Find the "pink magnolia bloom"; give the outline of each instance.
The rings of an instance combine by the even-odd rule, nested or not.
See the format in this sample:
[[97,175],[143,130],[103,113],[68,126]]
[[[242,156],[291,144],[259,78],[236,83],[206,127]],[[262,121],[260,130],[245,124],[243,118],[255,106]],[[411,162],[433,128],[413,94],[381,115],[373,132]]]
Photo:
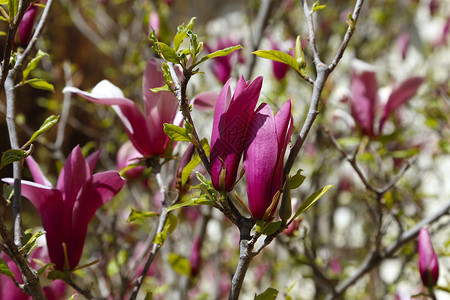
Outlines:
[[[128,141],[122,145],[117,153],[116,160],[117,167],[119,171],[126,168],[130,165],[139,163],[139,158],[142,156],[136,149],[130,141]],[[145,169],[145,166],[136,166],[129,169],[125,172],[126,178],[132,179],[136,179],[140,177]]]
[[[291,112],[291,103],[289,99],[274,117],[271,107],[265,103],[261,104],[253,117],[248,130],[247,141],[247,147],[244,151],[244,162],[243,162],[247,183],[247,193],[250,211],[255,219],[262,219],[271,203],[275,194],[282,189],[284,156],[292,132],[293,124],[293,120]],[[274,209],[269,217],[273,216]]]
[[31,39],[33,34],[33,30],[36,18],[39,9],[38,5],[37,7],[34,3],[31,3],[27,9],[20,23],[18,28],[19,40],[19,44],[24,47],[26,47],[29,43]]
[[[230,86],[231,78],[227,81],[219,95],[215,108],[212,133],[211,138],[211,177],[215,188],[219,190],[225,190],[230,191],[233,187],[235,183],[238,167],[244,147],[245,138],[262,86],[262,77],[258,77],[250,84],[241,76],[237,84],[235,92],[232,96]],[[223,166],[226,171],[225,181],[221,187],[220,176]]]
[[125,98],[121,90],[107,80],[103,80],[94,87],[91,93],[85,92],[73,87],[68,87],[64,88],[63,93],[72,92],[90,101],[106,105],[111,105],[121,120],[130,139],[135,148],[144,156],[163,155],[169,143],[170,139],[164,132],[163,124],[167,123],[179,125],[182,123],[182,116],[178,109],[178,103],[174,95],[168,91],[163,91],[156,93],[151,92],[150,88],[162,87],[165,84],[161,68],[162,64],[162,60],[150,59],[147,63],[143,80],[143,89],[145,112],[145,116],[140,110],[138,106],[132,100]]
[[427,228],[421,228],[419,232],[418,239],[419,269],[423,284],[428,287],[436,286],[438,280],[439,274],[439,269],[438,260],[433,248],[431,240],[430,234]]
[[381,134],[385,123],[390,115],[397,109],[411,99],[425,79],[422,77],[411,77],[402,82],[394,87],[386,103],[382,109],[381,115],[377,129],[375,121],[379,105],[378,94],[378,86],[375,71],[369,67],[364,63],[358,63],[356,68],[352,69],[351,86],[351,113],[356,122],[359,126],[363,134],[372,137],[376,137]]
[[[0,274],[0,299],[17,300],[31,300],[32,297],[22,292],[14,283],[11,278]],[[47,299],[50,300],[66,299],[65,295],[66,285],[62,280],[55,280],[48,285],[43,287],[43,291]],[[49,263],[48,254],[44,247],[37,247],[31,254],[29,259],[31,268],[37,269],[41,267],[33,259],[38,259],[45,263]],[[23,279],[20,270],[11,258],[4,253],[0,253],[0,257],[8,266],[13,273],[15,278],[18,283],[23,284]]]
[[[220,57],[213,58],[213,62],[211,66],[213,73],[219,81],[223,84],[230,78],[232,67],[235,63],[236,55],[239,55],[239,51],[235,51],[229,55]],[[211,47],[211,46],[205,43],[204,46],[206,50],[210,53],[229,47],[235,46],[241,43],[228,37],[226,38],[219,38],[215,47]],[[238,61],[242,63],[242,57],[238,56]]]
[[[86,158],[82,155],[80,147],[76,146],[73,150],[63,167],[59,176],[56,188],[53,188],[51,184],[43,174],[37,163],[29,156],[26,160],[35,182],[22,180],[22,195],[30,200],[40,213],[43,227],[46,233],[47,246],[51,262],[55,263],[55,268],[59,270],[72,270],[79,264],[86,236],[88,224],[93,217],[96,211],[120,191],[125,181],[116,170],[93,174],[94,168],[98,160],[100,151],[95,152]],[[2,180],[12,185],[13,178],[7,178]],[[67,250],[67,262],[65,258],[63,243]]]

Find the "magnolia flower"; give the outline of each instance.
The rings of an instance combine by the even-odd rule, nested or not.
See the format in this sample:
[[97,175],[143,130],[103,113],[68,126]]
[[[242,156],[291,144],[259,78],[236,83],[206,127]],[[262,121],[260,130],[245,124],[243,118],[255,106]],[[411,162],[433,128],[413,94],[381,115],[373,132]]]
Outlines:
[[19,41],[18,41],[21,46],[26,47],[30,41],[32,37],[33,31],[33,29],[38,11],[39,7],[34,3],[30,3],[18,27]]
[[[14,283],[12,279],[4,275],[0,275],[0,299],[17,300],[30,300],[32,297],[22,292]],[[66,284],[61,280],[55,280],[48,285],[43,287],[43,291],[47,299],[49,300],[68,299],[64,296],[66,289]],[[49,262],[47,250],[43,247],[37,247],[31,254],[29,258],[31,268],[38,269],[40,266],[33,260],[37,259],[45,263]],[[8,266],[14,275],[16,281],[21,284],[23,283],[22,275],[19,269],[12,259],[4,253],[0,253],[0,257]]]
[[[82,155],[80,147],[76,146],[72,151],[62,169],[55,189],[43,174],[37,163],[29,156],[26,160],[35,182],[22,180],[22,195],[30,200],[40,213],[43,227],[46,232],[47,245],[50,259],[58,270],[72,270],[79,264],[86,236],[88,224],[97,210],[120,191],[125,181],[116,170],[92,174],[99,157],[100,151],[95,152],[86,158]],[[11,185],[14,181],[11,177],[3,180]]]
[[[142,155],[138,152],[130,141],[127,141],[120,147],[117,153],[116,160],[117,167],[119,171],[124,169],[131,165],[139,163],[139,159]],[[127,170],[125,173],[127,179],[136,179],[140,177],[145,168],[144,166],[136,166]]]
[[431,240],[430,234],[427,228],[421,228],[419,232],[418,239],[419,270],[423,284],[428,287],[432,287],[436,285],[438,280],[439,274],[439,269],[438,260],[433,248]]
[[[274,117],[271,107],[265,103],[261,104],[253,117],[248,130],[247,141],[247,147],[244,151],[244,162],[243,162],[247,183],[247,193],[250,210],[254,219],[263,219],[276,194],[281,191],[283,178],[283,167],[284,155],[292,132],[293,124],[293,120],[291,112],[291,103],[289,99]],[[267,217],[271,217],[275,210]]]
[[[211,66],[213,73],[219,81],[223,84],[227,81],[231,74],[232,68],[235,62],[236,55],[239,55],[239,51],[235,51],[229,55],[217,57],[213,58],[212,64]],[[226,38],[219,38],[215,47],[211,47],[211,46],[205,43],[204,46],[206,50],[210,53],[229,47],[235,46],[241,43],[228,37]],[[242,63],[242,57],[238,56],[238,61]]]
[[[258,77],[249,85],[241,75],[237,84],[235,92],[232,96],[230,86],[231,78],[227,81],[219,95],[215,108],[212,133],[211,138],[211,177],[215,188],[219,190],[225,190],[229,191],[233,188],[236,178],[238,167],[244,147],[245,138],[262,86],[262,77]],[[223,179],[220,181],[221,175]]]
[[398,108],[411,99],[415,94],[417,90],[424,81],[424,77],[411,77],[402,82],[394,87],[386,103],[382,109],[377,129],[375,126],[376,112],[379,106],[378,101],[378,86],[375,71],[369,65],[362,62],[356,62],[352,71],[351,84],[351,113],[356,122],[359,126],[363,134],[372,137],[376,137],[381,134],[385,123],[390,115]]
[[121,120],[130,139],[135,148],[144,156],[163,155],[169,143],[170,139],[164,132],[163,124],[166,123],[180,125],[182,121],[182,116],[178,109],[178,103],[174,95],[168,91],[161,91],[155,94],[149,89],[163,86],[165,84],[161,68],[162,64],[162,60],[150,59],[147,63],[143,80],[143,89],[145,112],[145,116],[140,110],[138,106],[131,100],[125,98],[121,90],[106,79],[97,84],[90,93],[82,91],[73,87],[68,87],[64,88],[63,93],[72,92],[90,101],[107,105],[111,105]]

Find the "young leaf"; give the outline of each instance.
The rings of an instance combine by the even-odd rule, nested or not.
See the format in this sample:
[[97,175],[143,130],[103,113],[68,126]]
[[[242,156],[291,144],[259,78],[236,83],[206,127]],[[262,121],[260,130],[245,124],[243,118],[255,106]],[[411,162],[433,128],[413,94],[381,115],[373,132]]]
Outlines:
[[264,292],[260,294],[255,296],[254,300],[274,300],[276,299],[279,292],[279,291],[273,288],[267,288]]
[[53,127],[59,119],[60,116],[58,116],[52,115],[48,117],[40,127],[31,137],[27,143],[27,144],[31,143],[38,137]]
[[305,176],[300,173],[304,170],[300,169],[299,169],[296,174],[291,177],[290,178],[290,189],[295,189],[299,187],[304,181],[306,178]]
[[22,160],[25,156],[26,155],[26,151],[17,149],[10,149],[6,151],[5,151],[2,156],[1,158],[0,165],[0,169],[1,169],[7,165],[13,163],[13,162]]
[[149,211],[139,211],[132,209],[129,216],[127,220],[128,223],[131,223],[137,220],[143,220],[141,219],[152,217],[159,216],[159,214],[155,212]]
[[8,8],[9,14],[11,21],[14,19],[18,11],[18,8],[19,0],[9,0],[8,3]]
[[6,262],[4,261],[0,258],[0,274],[6,275],[12,279],[14,279],[14,274],[9,268]]
[[40,268],[39,269],[37,272],[38,276],[42,274],[48,267],[54,265],[53,263],[50,263],[46,264]]
[[26,68],[23,72],[23,80],[25,80],[27,79],[29,74],[32,70],[36,68],[39,62],[44,56],[48,56],[49,55],[41,50],[38,50],[38,52],[34,58],[29,62]]
[[173,42],[174,46],[174,50],[177,51],[178,51],[180,46],[184,39],[188,37],[187,33],[187,29],[185,28],[179,28],[177,33],[174,38]]
[[44,232],[38,231],[29,238],[25,245],[20,248],[19,252],[25,251],[26,250],[29,255],[28,251],[29,252],[35,245],[35,243],[37,239],[38,238],[44,234]]
[[312,11],[313,12],[326,8],[325,7],[327,6],[325,5],[320,5],[319,1],[317,1],[313,4]]
[[333,185],[328,185],[318,190],[309,196],[302,204],[298,209],[294,216],[290,219],[293,220],[303,213],[305,211],[311,206],[326,193],[329,189],[333,187]]
[[4,5],[9,3],[9,0],[0,0],[0,5]]
[[204,56],[197,64],[197,65],[207,60],[212,58],[226,56],[236,50],[242,49],[242,46],[240,45],[235,45],[237,46],[228,47],[214,52]]
[[164,59],[170,62],[177,64],[179,64],[179,59],[177,55],[176,51],[166,44],[162,42],[158,42],[158,46],[159,44],[161,51],[162,56],[163,54]]
[[183,275],[189,277],[191,273],[191,269],[190,265],[189,260],[175,253],[170,253],[168,256],[168,261],[174,271],[181,275]]
[[158,233],[155,238],[154,243],[162,245],[165,241],[166,240],[168,235],[169,235],[173,232],[177,225],[178,221],[176,217],[176,216],[171,213],[168,215],[167,221],[164,227],[163,231]]
[[295,58],[293,57],[287,53],[281,51],[275,50],[259,50],[252,53],[262,58],[264,58],[276,61],[281,62],[288,65],[298,72],[300,72],[298,64]]
[[194,198],[182,203],[176,204],[170,207],[166,210],[166,214],[167,213],[173,210],[183,207],[191,206],[204,205],[216,206],[215,203],[205,198],[201,197],[199,198]]
[[155,88],[150,88],[150,91],[154,93],[157,93],[161,91],[170,91],[169,87],[166,85],[163,86]]
[[172,124],[164,123],[164,131],[172,140],[177,142],[180,141],[186,141],[190,142],[191,140],[186,129]]
[[185,185],[190,175],[194,169],[198,166],[201,161],[200,156],[196,153],[189,163],[184,167],[181,173],[181,184],[184,185]]
[[273,234],[281,227],[282,223],[282,221],[279,221],[275,222],[270,222],[264,229],[260,232],[265,235],[269,235]]
[[3,187],[3,197],[6,201],[8,205],[9,205],[14,194],[14,186],[12,185],[4,184]]
[[23,84],[29,84],[34,88],[43,90],[47,90],[53,92],[54,92],[54,86],[46,81],[42,79],[41,79],[33,78],[35,79],[30,79],[23,82]]

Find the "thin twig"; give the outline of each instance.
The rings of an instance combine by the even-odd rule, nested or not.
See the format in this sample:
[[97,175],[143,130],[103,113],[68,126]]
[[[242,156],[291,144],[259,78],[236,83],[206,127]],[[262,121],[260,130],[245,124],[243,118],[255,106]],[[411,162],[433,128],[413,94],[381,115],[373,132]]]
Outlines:
[[83,289],[77,284],[73,281],[71,277],[69,277],[64,279],[64,282],[71,286],[74,289],[79,293],[85,297],[87,299],[94,299],[94,298],[89,289]]
[[351,286],[361,279],[362,279],[363,275],[367,273],[376,267],[385,259],[394,256],[396,252],[406,244],[416,238],[421,228],[430,224],[436,221],[443,216],[450,214],[450,200],[438,211],[418,223],[411,229],[401,234],[395,242],[386,247],[380,253],[373,250],[368,254],[358,269],[349,277],[335,287],[334,292],[329,294],[326,299],[330,300],[338,298]]

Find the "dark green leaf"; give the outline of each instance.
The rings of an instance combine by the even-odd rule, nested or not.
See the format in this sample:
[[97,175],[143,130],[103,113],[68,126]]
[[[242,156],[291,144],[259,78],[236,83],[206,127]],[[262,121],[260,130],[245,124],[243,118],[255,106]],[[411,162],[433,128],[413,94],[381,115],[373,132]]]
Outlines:
[[61,117],[59,116],[52,115],[48,117],[41,126],[32,136],[27,143],[27,144],[31,143],[38,137],[53,127],[59,119]]
[[281,227],[282,223],[283,222],[280,221],[276,222],[271,222],[263,229],[261,233],[265,235],[269,235],[273,234]]
[[264,58],[276,61],[281,62],[288,65],[298,72],[300,72],[296,59],[287,53],[281,51],[275,50],[259,50],[252,53],[262,58]]
[[295,189],[299,187],[304,181],[306,178],[305,176],[300,173],[304,170],[300,169],[299,169],[296,174],[291,177],[290,178],[290,189]]
[[15,149],[10,149],[6,151],[5,151],[2,156],[1,158],[0,165],[0,169],[1,169],[7,165],[12,163],[18,161],[22,160],[25,156],[27,151]]
[[48,267],[54,265],[53,263],[49,263],[47,264],[46,264],[40,268],[39,267],[37,274],[38,272],[38,276],[42,274]]
[[65,272],[61,271],[55,269],[55,270],[50,271],[47,276],[48,279],[53,280],[60,279],[64,281],[66,279],[70,278],[70,270],[69,272]]
[[181,275],[183,275],[189,277],[191,273],[191,270],[189,260],[175,253],[170,253],[168,256],[168,261],[174,271]]
[[191,140],[188,133],[186,129],[172,124],[164,123],[164,131],[172,140],[177,142],[180,141],[186,141],[190,142]]
[[159,214],[155,212],[149,211],[139,211],[132,209],[128,218],[127,221],[129,223],[133,222],[137,220],[140,220],[151,217],[159,216]]
[[159,47],[160,45],[161,52],[165,60],[177,64],[179,63],[179,59],[177,55],[176,51],[166,44],[162,42],[158,42]]
[[309,208],[311,206],[326,193],[329,189],[333,187],[333,185],[328,185],[318,190],[309,196],[302,204],[298,209],[294,216],[293,216],[292,220],[296,218]]
[[267,288],[263,293],[256,296],[255,297],[254,299],[257,300],[274,300],[276,299],[279,292],[276,289],[272,288]]
[[9,268],[6,262],[4,261],[0,258],[0,274],[6,275],[12,279],[14,279],[14,274]]
[[48,56],[48,54],[40,50],[38,50],[38,52],[34,58],[29,62],[26,68],[23,72],[23,80],[25,80],[27,79],[29,74],[32,70],[36,68],[39,62],[44,56]]

